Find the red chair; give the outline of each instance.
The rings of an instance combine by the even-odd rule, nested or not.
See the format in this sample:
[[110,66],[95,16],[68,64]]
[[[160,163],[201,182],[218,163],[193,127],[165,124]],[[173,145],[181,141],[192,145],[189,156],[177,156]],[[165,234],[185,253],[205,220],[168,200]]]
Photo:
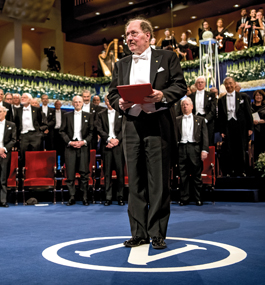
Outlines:
[[207,157],[203,162],[203,168],[202,175],[201,173],[203,185],[206,185],[211,193],[212,195],[212,201],[214,204],[214,195],[213,197],[216,180],[215,167],[215,147],[213,146],[209,146],[209,152]]
[[234,51],[234,45],[232,41],[226,41],[225,46],[225,52],[230,52]]
[[25,154],[25,167],[23,167],[22,189],[23,199],[23,204],[26,205],[25,198],[25,188],[32,190],[41,189],[48,189],[52,188],[54,195],[53,203],[56,204],[56,176],[55,178],[56,172],[56,151],[27,151]]
[[[92,200],[94,204],[95,181],[96,162],[96,150],[92,149],[91,151],[90,149],[90,158],[89,169],[88,184],[92,189]],[[67,175],[66,174],[66,169],[65,164],[61,169],[61,170],[63,173],[62,186],[61,188],[62,202],[60,203],[64,204],[63,192],[64,186],[66,186]],[[80,174],[78,173],[76,173],[75,178],[75,185],[78,186],[79,184]]]
[[191,49],[188,48],[186,51],[187,51],[187,54],[186,59],[189,60],[193,60],[193,57]]
[[15,189],[15,205],[18,205],[18,201],[17,197],[18,193],[18,176],[19,172],[18,163],[18,152],[16,151],[12,151],[11,155],[11,159],[10,172],[7,182],[7,187],[11,189]]

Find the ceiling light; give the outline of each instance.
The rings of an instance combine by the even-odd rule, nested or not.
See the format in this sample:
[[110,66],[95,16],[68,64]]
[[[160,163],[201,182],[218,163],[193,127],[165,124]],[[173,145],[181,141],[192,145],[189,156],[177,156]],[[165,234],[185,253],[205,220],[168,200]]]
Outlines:
[[238,4],[236,4],[232,7],[237,8],[241,6]]
[[132,2],[128,2],[129,5],[135,4]]
[[154,26],[154,29],[158,29],[160,27],[158,26]]
[[196,19],[198,17],[196,16],[192,16],[191,19]]
[[99,15],[100,15],[100,12],[97,12],[94,14]]
[[31,28],[31,31],[34,31],[35,29],[36,28]]

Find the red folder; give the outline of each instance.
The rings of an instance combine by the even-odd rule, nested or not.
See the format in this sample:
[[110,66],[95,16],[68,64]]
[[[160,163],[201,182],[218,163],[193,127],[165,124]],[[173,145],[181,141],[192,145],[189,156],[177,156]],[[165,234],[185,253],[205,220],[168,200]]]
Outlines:
[[150,102],[144,102],[144,97],[146,97],[152,94],[154,92],[150,83],[148,83],[146,84],[124,85],[118,86],[117,87],[119,93],[124,100],[125,101],[134,102],[132,103],[139,104],[145,104]]

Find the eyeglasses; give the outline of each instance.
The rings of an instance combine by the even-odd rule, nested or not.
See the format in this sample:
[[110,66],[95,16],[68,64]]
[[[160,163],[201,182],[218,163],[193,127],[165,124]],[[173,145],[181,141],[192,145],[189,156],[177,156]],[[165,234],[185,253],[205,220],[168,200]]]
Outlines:
[[128,38],[131,34],[131,37],[135,38],[141,33],[143,32],[137,32],[133,31],[131,32],[126,34],[126,38]]

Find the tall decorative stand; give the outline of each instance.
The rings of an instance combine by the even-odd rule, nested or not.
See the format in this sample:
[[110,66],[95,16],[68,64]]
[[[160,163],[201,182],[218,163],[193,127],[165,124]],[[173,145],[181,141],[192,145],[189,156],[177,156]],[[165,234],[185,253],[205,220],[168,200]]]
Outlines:
[[206,79],[206,89],[208,90],[212,87],[216,87],[219,91],[220,89],[220,75],[219,70],[218,49],[218,45],[216,40],[212,38],[208,38],[210,39],[204,39],[199,41],[199,47],[200,69],[200,75],[205,77]]

